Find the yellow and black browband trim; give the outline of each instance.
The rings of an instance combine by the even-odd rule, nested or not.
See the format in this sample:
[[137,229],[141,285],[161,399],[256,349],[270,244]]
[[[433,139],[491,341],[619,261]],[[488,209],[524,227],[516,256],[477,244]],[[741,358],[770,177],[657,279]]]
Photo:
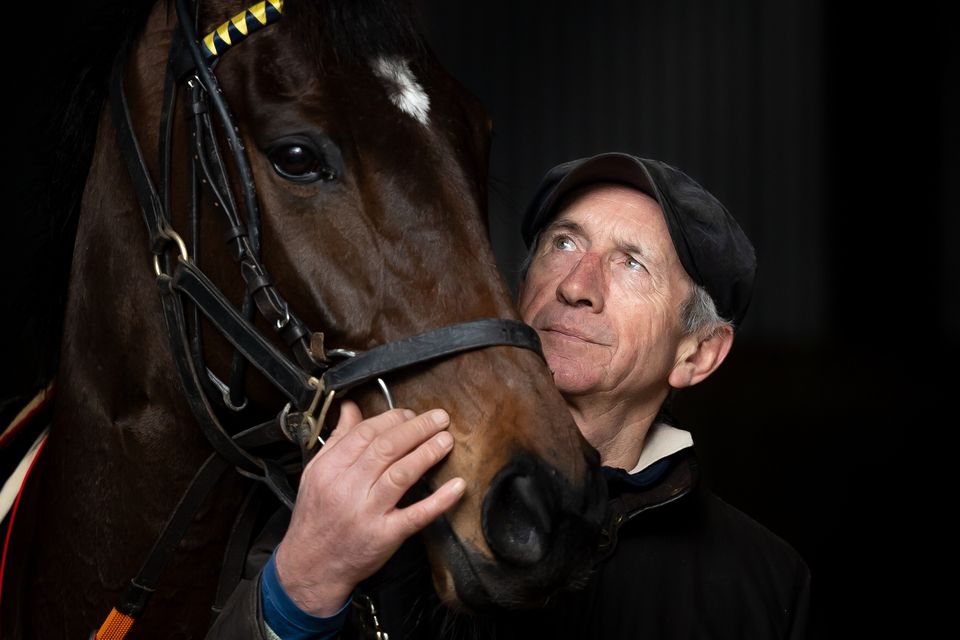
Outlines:
[[207,63],[210,64],[231,47],[241,42],[249,35],[279,20],[283,11],[283,0],[265,0],[246,9],[221,25],[203,38],[201,48]]

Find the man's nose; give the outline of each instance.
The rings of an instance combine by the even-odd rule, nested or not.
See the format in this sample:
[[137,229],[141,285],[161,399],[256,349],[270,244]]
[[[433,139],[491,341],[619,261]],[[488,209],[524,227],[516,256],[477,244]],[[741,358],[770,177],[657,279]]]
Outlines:
[[587,251],[578,261],[558,285],[557,290],[557,299],[572,306],[583,306],[590,307],[593,312],[599,312],[603,309],[605,281],[601,255]]

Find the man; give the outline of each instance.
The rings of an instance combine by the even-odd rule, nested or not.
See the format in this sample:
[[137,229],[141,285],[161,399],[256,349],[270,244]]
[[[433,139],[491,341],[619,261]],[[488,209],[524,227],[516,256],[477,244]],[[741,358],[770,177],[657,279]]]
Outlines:
[[[611,516],[601,550],[596,571],[583,589],[559,595],[553,605],[539,611],[502,613],[482,621],[486,633],[500,638],[543,637],[583,638],[804,637],[810,573],[795,551],[755,522],[697,486],[691,434],[671,426],[662,407],[672,392],[702,382],[724,362],[749,303],[755,270],[754,248],[724,206],[685,174],[661,162],[620,154],[604,154],[556,166],[546,175],[525,217],[522,231],[530,250],[519,302],[522,318],[537,330],[556,383],[586,439],[600,452],[610,488]],[[250,636],[259,637],[262,621],[281,638],[331,637],[343,626],[349,596],[360,582],[376,572],[408,537],[456,503],[464,487],[456,478],[419,503],[400,510],[395,506],[407,487],[394,487],[376,500],[360,499],[398,467],[418,478],[453,447],[442,409],[420,415],[395,410],[362,422],[356,407],[346,402],[338,429],[307,469],[291,522],[254,588],[235,596],[222,616],[221,631],[242,620]],[[395,457],[380,460],[373,450],[376,439],[389,442]],[[417,629],[424,638],[436,630]]]

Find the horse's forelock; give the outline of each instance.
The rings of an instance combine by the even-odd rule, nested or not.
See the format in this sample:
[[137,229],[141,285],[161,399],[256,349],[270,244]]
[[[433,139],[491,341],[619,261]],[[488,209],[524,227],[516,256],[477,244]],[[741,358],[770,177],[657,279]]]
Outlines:
[[336,1],[298,0],[286,0],[284,7],[284,28],[312,60],[321,60],[323,52],[330,47],[340,61],[369,60],[384,56],[413,56],[421,52],[425,47],[417,26],[414,8],[409,0],[342,0]]

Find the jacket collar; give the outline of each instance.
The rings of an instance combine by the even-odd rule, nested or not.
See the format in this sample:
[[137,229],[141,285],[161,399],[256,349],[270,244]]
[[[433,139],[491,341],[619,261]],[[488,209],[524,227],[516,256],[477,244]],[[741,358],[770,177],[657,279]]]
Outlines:
[[610,496],[607,519],[601,533],[601,539],[598,550],[601,559],[608,557],[615,549],[619,531],[622,525],[643,513],[675,502],[692,492],[698,481],[698,467],[689,432],[661,423],[652,428],[638,463],[630,474],[622,469],[604,468]]

